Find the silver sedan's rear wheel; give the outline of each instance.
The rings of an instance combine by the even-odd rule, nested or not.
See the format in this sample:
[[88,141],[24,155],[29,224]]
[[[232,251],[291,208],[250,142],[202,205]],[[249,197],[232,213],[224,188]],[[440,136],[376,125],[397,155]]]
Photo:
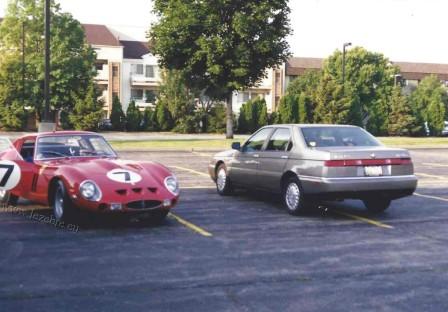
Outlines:
[[381,213],[388,209],[391,203],[391,199],[385,198],[367,198],[369,199],[364,199],[363,202],[368,211],[374,213]]
[[216,173],[216,184],[217,192],[221,195],[228,195],[232,194],[233,190],[233,188],[230,180],[227,174],[227,170],[225,165],[223,164],[222,164],[217,168]]
[[304,211],[306,204],[304,199],[304,195],[298,178],[290,178],[285,184],[283,188],[283,200],[287,209],[289,213],[293,215],[297,215]]

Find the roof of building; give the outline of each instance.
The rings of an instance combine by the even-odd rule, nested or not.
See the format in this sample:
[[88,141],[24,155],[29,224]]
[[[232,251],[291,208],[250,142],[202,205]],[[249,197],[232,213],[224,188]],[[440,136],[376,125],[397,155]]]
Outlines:
[[121,46],[119,41],[105,25],[87,24],[83,24],[84,29],[87,42],[91,45],[112,46],[118,47]]
[[291,57],[286,63],[286,75],[296,76],[299,75],[303,74],[306,70],[318,70],[322,69],[323,63],[323,59],[321,58],[299,57]]
[[444,80],[448,80],[448,64],[426,63],[397,62],[392,62],[400,68],[400,72],[404,79],[413,80],[420,80],[427,76],[431,74],[437,75],[439,79]]
[[[448,64],[424,63],[398,62],[392,62],[400,68],[400,72],[404,79],[411,80],[420,80],[431,74],[437,75],[440,80],[448,80]],[[308,70],[318,70],[322,69],[324,59],[319,58],[299,57],[291,57],[286,64],[286,75],[295,76],[301,75]]]
[[129,41],[121,40],[120,42],[123,47],[124,47],[123,54],[124,58],[127,59],[140,59],[145,55],[151,52],[150,51],[150,50],[147,42],[133,41]]

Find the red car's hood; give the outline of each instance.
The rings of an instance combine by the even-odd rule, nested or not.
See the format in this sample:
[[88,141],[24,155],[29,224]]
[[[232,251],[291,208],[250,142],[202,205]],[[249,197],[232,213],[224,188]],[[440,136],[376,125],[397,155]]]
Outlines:
[[106,185],[109,187],[117,187],[129,185],[137,187],[156,187],[163,186],[163,179],[171,173],[163,166],[157,163],[151,162],[138,162],[129,160],[98,158],[72,159],[66,160],[60,160],[53,162],[50,166],[56,166],[61,173],[77,171],[78,181],[87,179],[95,181],[98,185]]

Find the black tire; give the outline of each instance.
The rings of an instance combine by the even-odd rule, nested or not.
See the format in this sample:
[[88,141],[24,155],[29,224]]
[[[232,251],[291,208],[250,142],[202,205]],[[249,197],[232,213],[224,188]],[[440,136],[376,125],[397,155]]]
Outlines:
[[0,194],[0,204],[3,206],[16,206],[18,201],[18,197],[12,194],[8,191],[1,191]]
[[299,180],[297,177],[290,178],[284,183],[282,193],[282,198],[285,206],[289,214],[294,215],[298,215],[306,211],[309,207],[307,201],[306,203],[304,192]]
[[216,188],[219,195],[224,196],[232,195],[234,190],[231,181],[228,176],[227,173],[227,169],[225,165],[226,164],[220,164],[216,170]]
[[51,197],[51,206],[54,215],[57,221],[64,222],[74,222],[76,217],[75,210],[66,190],[64,183],[61,181],[57,181],[55,186],[53,190],[53,193]]
[[374,213],[381,213],[388,209],[391,203],[391,199],[385,198],[367,198],[369,199],[364,199],[363,202],[368,211]]

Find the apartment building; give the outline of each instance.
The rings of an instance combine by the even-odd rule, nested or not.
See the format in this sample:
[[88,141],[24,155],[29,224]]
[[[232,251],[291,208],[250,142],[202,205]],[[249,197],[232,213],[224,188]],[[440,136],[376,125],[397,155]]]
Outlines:
[[95,65],[97,69],[97,75],[95,80],[101,91],[105,104],[104,108],[106,117],[111,113],[113,98],[117,95],[122,105],[125,112],[131,100],[135,101],[137,106],[143,109],[146,107],[154,104],[161,80],[160,73],[158,66],[157,58],[151,54],[147,43],[138,41],[122,40],[117,36],[105,25],[101,25],[83,24],[87,41],[97,53],[97,59]]

